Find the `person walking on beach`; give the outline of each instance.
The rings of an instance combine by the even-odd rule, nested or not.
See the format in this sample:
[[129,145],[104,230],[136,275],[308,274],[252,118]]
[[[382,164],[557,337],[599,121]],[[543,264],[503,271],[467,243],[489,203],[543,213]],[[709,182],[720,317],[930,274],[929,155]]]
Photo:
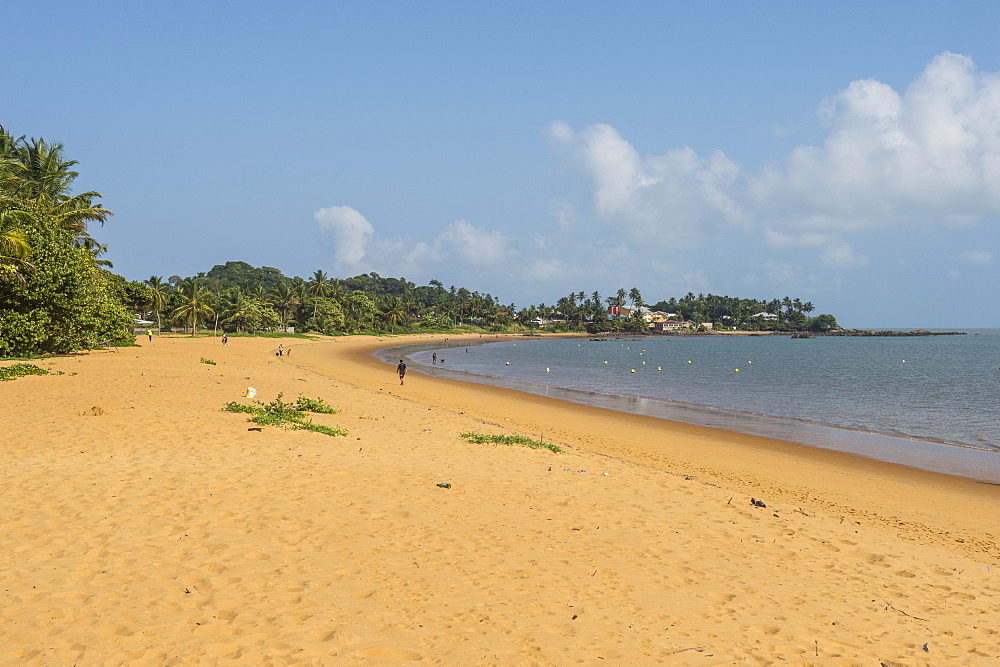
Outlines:
[[150,342],[151,342],[153,338],[153,334],[151,329],[148,329],[147,332],[148,337]]
[[404,385],[404,378],[406,371],[406,365],[401,358],[397,367],[397,371],[400,379],[400,385]]
[[228,334],[224,333],[221,341],[223,345],[224,346],[228,346]]
[[284,349],[282,344],[279,344],[277,354],[277,356],[283,356]]
[[437,357],[436,352],[432,354],[432,364],[437,362]]

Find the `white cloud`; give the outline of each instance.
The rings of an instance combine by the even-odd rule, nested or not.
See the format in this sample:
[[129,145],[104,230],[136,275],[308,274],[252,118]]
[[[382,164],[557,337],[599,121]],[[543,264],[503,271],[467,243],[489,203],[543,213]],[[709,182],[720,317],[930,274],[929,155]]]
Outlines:
[[374,234],[374,228],[362,214],[348,206],[335,206],[320,209],[313,214],[321,231],[332,236],[334,244],[333,262],[338,269],[349,272],[360,270],[362,261],[366,254],[366,249]]
[[334,206],[321,209],[314,213],[320,232],[331,236],[334,244],[333,263],[338,272],[350,274],[372,270],[389,275],[427,275],[429,279],[435,277],[444,268],[449,273],[496,271],[508,271],[511,250],[503,232],[479,228],[464,220],[455,221],[429,241],[400,236],[393,237],[381,236],[362,214],[349,206]]
[[435,246],[444,250],[444,254],[454,256],[463,262],[471,266],[491,266],[501,263],[507,255],[507,245],[502,233],[495,231],[488,231],[478,228],[463,220],[458,220],[436,238]]
[[798,265],[794,264],[769,260],[763,265],[768,276],[773,282],[780,283],[788,282],[795,279],[800,275],[801,269]]
[[984,213],[1000,212],[1000,129],[995,121],[1000,115],[1000,77],[977,73],[971,58],[945,52],[932,60],[920,76],[901,94],[875,79],[855,81],[825,102],[821,111],[830,131],[822,146],[797,146],[780,164],[767,167],[760,174],[749,177],[749,193],[758,206],[758,214],[772,225],[789,231],[818,230],[842,232],[888,225],[922,224],[944,220],[968,224]]
[[850,244],[844,243],[839,243],[828,246],[822,253],[822,260],[827,266],[836,267],[847,268],[863,266],[868,263],[868,257],[856,255],[853,248]]
[[655,247],[693,247],[702,240],[705,232],[730,223],[744,223],[746,217],[731,193],[741,169],[718,150],[706,158],[687,146],[663,154],[643,157],[612,125],[594,124],[576,133],[562,122],[551,125],[549,134],[563,144],[572,146],[574,160],[589,182],[594,211],[599,219],[614,223],[616,232],[627,236],[632,240]]
[[971,263],[986,264],[992,263],[993,259],[993,256],[991,252],[982,250],[971,250],[960,254],[960,257],[964,260]]
[[[571,239],[561,250],[553,232],[545,251],[584,254],[595,272],[618,276],[609,247],[624,245],[623,256],[650,275],[683,279],[684,273],[725,256],[731,264],[756,252],[754,265],[773,282],[787,280],[787,258],[837,271],[871,265],[869,244],[882,237],[867,232],[894,227],[915,234],[940,226],[970,230],[1000,218],[1000,74],[979,72],[969,57],[946,52],[934,57],[912,83],[901,91],[875,79],[855,80],[819,105],[818,113],[826,128],[825,139],[816,145],[799,145],[773,164],[741,167],[720,151],[702,155],[686,146],[646,155],[610,124],[594,124],[575,131],[564,120],[551,124],[547,134],[571,167],[559,174],[580,174],[589,202],[577,202],[570,219],[563,208],[553,205],[554,227]],[[965,261],[983,263],[993,259],[981,253],[962,255]]]
[[576,212],[574,207],[569,202],[561,201],[555,201],[550,206],[550,214],[553,218],[558,229],[562,232],[568,232],[573,228],[576,217]]

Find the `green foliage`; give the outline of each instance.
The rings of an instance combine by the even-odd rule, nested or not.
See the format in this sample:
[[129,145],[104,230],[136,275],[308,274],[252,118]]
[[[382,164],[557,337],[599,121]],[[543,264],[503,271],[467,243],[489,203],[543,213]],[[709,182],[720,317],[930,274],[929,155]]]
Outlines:
[[20,377],[31,375],[46,375],[50,372],[32,364],[24,363],[18,363],[5,367],[0,367],[0,381],[8,381]]
[[295,405],[296,409],[301,411],[308,412],[331,414],[336,414],[338,411],[327,404],[322,398],[310,399],[300,395],[297,399]]
[[241,332],[229,333],[229,338],[264,338],[275,339],[288,338],[308,340],[317,340],[317,336],[301,333],[288,333],[280,331],[258,331],[256,332]]
[[524,436],[500,435],[491,435],[472,432],[463,432],[460,435],[465,441],[478,444],[492,444],[521,445],[536,449],[541,448],[547,449],[555,453],[561,453],[564,451],[554,444],[537,441]]
[[260,401],[254,401],[255,405],[249,405],[233,402],[228,403],[222,411],[250,414],[249,421],[261,426],[279,426],[283,428],[294,430],[306,430],[333,436],[347,436],[346,430],[313,423],[302,413],[306,411],[332,413],[336,412],[320,399],[308,399],[300,395],[295,404],[282,402],[283,394],[279,393],[275,400],[266,404]]
[[335,335],[345,330],[346,326],[344,313],[340,304],[332,299],[325,297],[318,297],[313,300],[313,315],[304,322],[307,330],[316,331],[328,335]]
[[67,352],[96,347],[100,344],[129,345],[134,340],[131,334],[132,316],[124,304],[127,292],[122,279],[102,269],[94,247],[101,248],[89,235],[87,226],[91,221],[103,223],[113,213],[92,203],[101,196],[94,191],[71,196],[70,186],[77,173],[68,169],[76,162],[63,159],[61,145],[48,143],[41,139],[14,138],[0,128],[0,263],[0,356],[25,356]]
[[831,330],[840,328],[834,316],[829,314],[821,314],[812,319],[809,326],[809,331],[820,332],[826,332]]
[[256,284],[262,284],[265,291],[273,291],[281,281],[286,279],[277,268],[263,266],[256,268],[245,262],[239,261],[230,261],[222,265],[215,265],[204,277],[219,280],[221,289]]
[[211,365],[216,365],[216,361],[202,357],[200,360],[201,363]]
[[0,356],[64,353],[94,347],[105,340],[119,346],[132,342],[131,327],[132,317],[117,299],[105,273],[93,266],[87,250],[72,246],[72,233],[50,226],[44,218],[22,221],[34,249],[32,259],[37,268],[25,277],[25,284],[14,290],[0,289]]

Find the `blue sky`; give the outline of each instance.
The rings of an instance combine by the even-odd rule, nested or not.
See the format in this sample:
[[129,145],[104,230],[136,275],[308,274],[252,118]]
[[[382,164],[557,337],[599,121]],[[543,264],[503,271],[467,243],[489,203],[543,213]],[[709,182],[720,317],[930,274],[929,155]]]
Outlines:
[[554,302],[571,291],[611,293],[637,286],[649,303],[691,292],[758,298],[798,297],[852,327],[1000,327],[997,302],[1000,202],[1000,4],[988,2],[503,2],[59,2],[38,0],[5,5],[7,65],[1,71],[0,123],[10,132],[61,142],[81,173],[76,190],[97,189],[116,216],[92,234],[107,246],[116,271],[131,279],[194,274],[233,259],[306,277],[318,268],[340,278],[371,271],[424,284],[433,279],[487,293],[518,306]]

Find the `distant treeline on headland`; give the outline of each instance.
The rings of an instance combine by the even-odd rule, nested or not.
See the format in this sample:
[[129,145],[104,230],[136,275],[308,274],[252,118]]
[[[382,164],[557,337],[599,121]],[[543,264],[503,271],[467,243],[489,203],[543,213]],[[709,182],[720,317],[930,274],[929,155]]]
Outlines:
[[131,281],[112,272],[113,266],[104,256],[108,248],[94,237],[89,226],[96,221],[102,225],[114,214],[97,202],[102,196],[95,191],[73,194],[76,161],[65,158],[62,144],[12,135],[0,126],[0,358],[64,353],[108,345],[131,345],[135,329],[260,333],[318,333],[325,334],[478,331],[628,333],[719,330],[780,331],[829,331],[838,327],[833,315],[810,316],[814,305],[786,297],[767,301],[698,294],[648,305],[637,288],[621,289],[611,296],[579,291],[557,299],[553,305],[539,304],[519,308],[492,295],[433,281],[420,287],[404,278],[384,278],[374,273],[339,279],[317,270],[308,278],[288,277],[276,268],[231,261],[189,278],[153,276],[143,281]]
[[357,333],[387,333],[471,330],[498,332],[542,330],[562,332],[641,333],[652,331],[740,330],[755,331],[828,331],[838,326],[833,315],[808,316],[813,304],[787,298],[768,301],[693,294],[648,305],[637,288],[603,297],[597,292],[576,292],[557,300],[554,305],[539,304],[518,308],[514,303],[504,304],[491,294],[443,284],[435,279],[421,287],[403,278],[380,277],[376,272],[336,279],[317,269],[309,278],[287,277],[274,267],[254,267],[242,261],[231,261],[191,277],[151,277],[142,284],[149,292],[136,306],[151,320],[179,325],[192,330],[198,327],[231,332],[277,331],[316,332],[331,335]]

